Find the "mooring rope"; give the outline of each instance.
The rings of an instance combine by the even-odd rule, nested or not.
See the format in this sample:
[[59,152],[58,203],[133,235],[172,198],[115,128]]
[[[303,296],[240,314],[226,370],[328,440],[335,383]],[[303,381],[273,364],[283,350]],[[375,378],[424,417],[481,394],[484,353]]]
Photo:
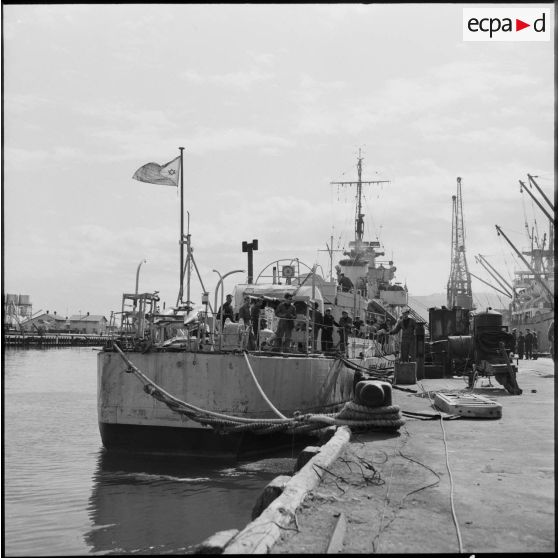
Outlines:
[[355,371],[362,372],[371,378],[382,380],[387,380],[388,376],[393,375],[393,368],[368,368],[353,362],[342,356],[338,356],[339,359],[346,367]]
[[[180,400],[171,395],[145,375],[128,359],[115,342],[114,346],[135,375],[138,376],[144,385],[144,391],[163,402],[169,407],[173,404],[176,406],[184,407],[192,411],[225,420],[229,420],[237,422],[253,422],[254,419],[249,419],[206,410]],[[256,419],[260,422],[264,422],[268,424],[288,423],[293,419]]]
[[[369,407],[357,404],[353,401],[347,401],[338,413],[322,413],[316,414],[295,412],[292,418],[285,417],[276,419],[247,418],[206,410],[176,398],[162,388],[145,375],[126,356],[117,344],[113,343],[114,347],[129,367],[125,372],[132,372],[144,385],[145,392],[166,405],[173,411],[187,416],[191,419],[203,425],[210,426],[219,432],[225,433],[249,431],[258,434],[268,434],[278,432],[299,433],[322,429],[328,426],[338,426],[345,425],[350,427],[385,428],[398,428],[405,423],[397,406]],[[264,397],[270,405],[268,398]],[[264,395],[263,390],[259,392]]]
[[264,399],[271,409],[278,417],[283,419],[287,419],[271,402],[266,395],[260,385],[256,378],[246,352],[244,352],[244,356],[250,373],[258,390]]

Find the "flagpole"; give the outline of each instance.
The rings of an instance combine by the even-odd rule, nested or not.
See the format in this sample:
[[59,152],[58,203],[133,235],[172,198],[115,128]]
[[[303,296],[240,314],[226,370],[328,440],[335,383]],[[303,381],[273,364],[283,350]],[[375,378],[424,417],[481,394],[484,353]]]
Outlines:
[[180,267],[179,278],[180,282],[179,287],[179,303],[181,303],[183,298],[183,286],[184,252],[184,245],[183,241],[184,233],[184,217],[183,194],[183,155],[184,147],[179,147],[180,153],[180,213],[181,217],[180,224],[180,238],[179,242],[180,248]]
[[191,264],[193,257],[191,251],[190,235],[189,231],[190,219],[190,215],[187,211],[188,216],[187,227],[187,233],[186,237],[187,251],[186,263],[187,271],[187,298],[186,302],[189,306],[190,302],[190,293],[191,271]]

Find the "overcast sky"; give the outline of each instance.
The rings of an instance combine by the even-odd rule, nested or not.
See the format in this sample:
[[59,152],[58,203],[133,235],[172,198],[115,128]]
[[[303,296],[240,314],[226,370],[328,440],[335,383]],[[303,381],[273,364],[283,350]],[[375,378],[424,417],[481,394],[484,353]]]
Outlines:
[[[519,190],[518,181],[533,173],[548,196],[553,197],[554,43],[550,42],[463,42],[462,37],[462,4],[338,5],[7,5],[3,6],[4,75],[3,292],[30,295],[34,311],[104,314],[120,310],[122,293],[135,291],[136,269],[142,260],[139,290],[158,290],[167,305],[177,302],[180,217],[178,188],[141,183],[130,178],[146,162],[167,163],[184,147],[184,193],[196,263],[212,301],[219,273],[248,268],[241,241],[260,240],[253,259],[256,274],[273,259],[297,257],[330,273],[326,245],[333,234],[335,249],[343,249],[354,236],[354,189],[338,189],[329,182],[356,179],[356,157],[362,148],[365,180],[390,180],[389,184],[364,187],[365,237],[380,240],[397,267],[397,281],[407,285],[411,296],[445,292],[450,269],[452,200],[458,176],[462,177],[467,259],[472,272],[493,282],[473,257],[481,252],[509,279],[516,264],[508,245],[494,231],[497,223],[521,249],[527,247],[524,221],[536,222],[541,239],[548,225],[542,213]],[[191,300],[200,302],[201,286],[194,276]],[[236,274],[225,280],[227,292],[246,274]],[[474,279],[473,291],[491,291]]]

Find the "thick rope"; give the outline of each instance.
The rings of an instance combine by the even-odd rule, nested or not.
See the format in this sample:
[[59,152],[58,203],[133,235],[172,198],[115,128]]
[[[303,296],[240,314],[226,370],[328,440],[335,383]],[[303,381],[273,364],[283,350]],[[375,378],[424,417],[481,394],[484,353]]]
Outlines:
[[288,418],[285,416],[273,405],[264,392],[256,378],[246,352],[244,352],[244,357],[248,367],[250,373],[258,390],[263,398],[272,410],[279,418],[284,419]]
[[[170,404],[188,409],[194,412],[218,418],[240,422],[253,422],[254,419],[248,419],[205,410],[185,402],[174,397],[147,377],[127,358],[115,342],[113,345],[130,368],[129,371],[133,372],[144,384],[144,391],[163,402],[172,408]],[[268,424],[289,423],[292,419],[257,419],[258,422],[265,422]]]

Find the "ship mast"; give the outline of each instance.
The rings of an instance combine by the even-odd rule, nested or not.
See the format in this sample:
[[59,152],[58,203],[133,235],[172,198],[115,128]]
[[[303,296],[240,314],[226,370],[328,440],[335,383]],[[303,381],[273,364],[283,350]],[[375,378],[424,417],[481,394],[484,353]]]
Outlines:
[[333,248],[333,242],[334,240],[333,233],[330,237],[330,244],[329,246],[327,242],[326,244],[326,250],[319,249],[318,252],[328,252],[329,258],[329,278],[331,282],[333,279],[333,252],[343,252],[343,249],[337,250]]
[[330,182],[330,184],[345,186],[356,186],[357,190],[356,197],[355,235],[355,251],[358,252],[362,244],[364,229],[364,215],[362,212],[362,186],[366,185],[386,183],[390,180],[362,181],[362,164],[363,158],[361,154],[361,150],[359,147],[359,152],[357,160],[357,165],[358,181],[348,181]]

